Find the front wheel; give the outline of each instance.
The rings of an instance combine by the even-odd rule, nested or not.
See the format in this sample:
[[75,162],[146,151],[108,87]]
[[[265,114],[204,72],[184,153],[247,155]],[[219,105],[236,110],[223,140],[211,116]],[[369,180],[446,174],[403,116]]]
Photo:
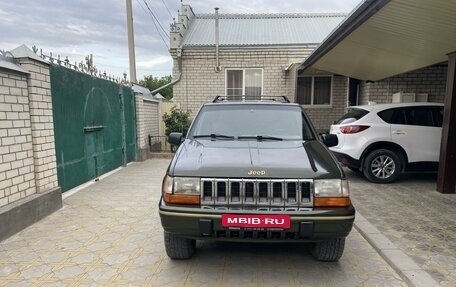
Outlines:
[[363,172],[364,176],[370,181],[376,183],[389,183],[395,181],[399,177],[402,167],[402,163],[399,155],[394,152],[390,150],[384,149],[378,149],[380,150],[375,150],[368,154],[364,161]]
[[191,258],[194,253],[196,249],[196,240],[182,238],[174,234],[164,231],[164,240],[166,252],[168,256],[172,259],[187,259]]
[[316,242],[312,250],[312,254],[315,259],[321,261],[325,261],[329,262],[334,261],[338,261],[341,257],[343,253],[345,245],[345,238],[338,238],[330,240],[320,242]]

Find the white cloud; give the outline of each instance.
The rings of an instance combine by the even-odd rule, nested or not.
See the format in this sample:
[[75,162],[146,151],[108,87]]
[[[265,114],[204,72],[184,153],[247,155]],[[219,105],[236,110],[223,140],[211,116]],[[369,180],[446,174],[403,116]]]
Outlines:
[[140,68],[146,68],[148,69],[153,68],[157,66],[171,62],[171,57],[169,56],[160,56],[158,57],[148,61],[138,61],[137,63],[137,67]]
[[75,24],[67,24],[66,27],[68,31],[76,36],[102,36],[102,33],[98,31],[94,30],[85,25]]
[[[63,57],[68,56],[72,63],[84,60],[85,55],[93,54],[95,64],[101,69],[119,76],[128,70],[128,59],[127,36],[125,9],[125,0],[105,0],[101,1],[85,0],[72,1],[50,0],[34,0],[4,1],[0,0],[0,29],[2,33],[0,40],[0,49],[12,49],[24,44],[30,47],[36,45],[47,53],[52,51],[54,55],[59,54]],[[279,2],[275,0],[184,0],[183,4],[190,4],[196,14],[215,12],[213,7],[220,7],[220,13],[294,13],[317,12],[349,12],[362,0],[290,0]],[[171,75],[172,61],[167,48],[160,38],[152,21],[152,16],[140,7],[141,0],[133,1],[135,39],[138,79],[150,74],[156,76]],[[160,21],[162,26],[167,30],[172,19],[162,1],[148,0],[155,15]],[[167,6],[176,19],[180,1],[176,0],[170,1],[166,0]]]

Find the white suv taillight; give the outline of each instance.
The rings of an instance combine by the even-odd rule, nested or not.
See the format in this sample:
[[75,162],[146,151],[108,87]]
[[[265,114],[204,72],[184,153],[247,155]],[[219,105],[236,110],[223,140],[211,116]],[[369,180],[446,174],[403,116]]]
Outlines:
[[371,126],[361,125],[351,125],[347,126],[341,126],[340,129],[343,134],[353,134],[358,133],[365,130],[369,128]]

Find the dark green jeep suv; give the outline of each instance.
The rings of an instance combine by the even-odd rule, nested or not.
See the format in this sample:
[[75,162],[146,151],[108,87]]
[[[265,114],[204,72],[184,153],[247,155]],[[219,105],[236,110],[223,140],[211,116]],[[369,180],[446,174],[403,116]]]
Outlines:
[[196,248],[196,240],[209,240],[255,242],[314,242],[312,253],[316,259],[324,261],[337,261],[342,255],[346,237],[351,230],[355,216],[355,210],[350,201],[348,183],[341,167],[325,145],[332,146],[337,144],[337,138],[333,135],[319,138],[306,114],[298,104],[291,103],[285,98],[256,101],[229,101],[218,96],[213,102],[203,105],[193,121],[186,137],[179,133],[172,133],[169,138],[171,144],[181,144],[169,166],[163,181],[162,196],[159,206],[161,221],[164,231],[165,248],[169,257],[175,259],[191,258]]

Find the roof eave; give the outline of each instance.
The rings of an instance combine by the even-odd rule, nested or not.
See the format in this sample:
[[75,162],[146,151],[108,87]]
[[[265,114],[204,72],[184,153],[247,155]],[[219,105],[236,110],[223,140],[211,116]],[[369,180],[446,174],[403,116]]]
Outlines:
[[[219,46],[219,49],[222,50],[237,49],[235,50],[242,49],[277,49],[290,48],[294,48],[298,49],[303,47],[314,46],[318,45],[320,43],[307,43],[303,44],[279,44],[257,45],[227,45]],[[215,49],[215,45],[184,45],[181,49],[188,50],[213,50]]]
[[305,70],[313,65],[321,58],[344,39],[347,36],[355,30],[391,0],[365,0],[357,6],[349,15],[346,19],[335,28],[320,44],[301,64],[298,68],[300,70]]

